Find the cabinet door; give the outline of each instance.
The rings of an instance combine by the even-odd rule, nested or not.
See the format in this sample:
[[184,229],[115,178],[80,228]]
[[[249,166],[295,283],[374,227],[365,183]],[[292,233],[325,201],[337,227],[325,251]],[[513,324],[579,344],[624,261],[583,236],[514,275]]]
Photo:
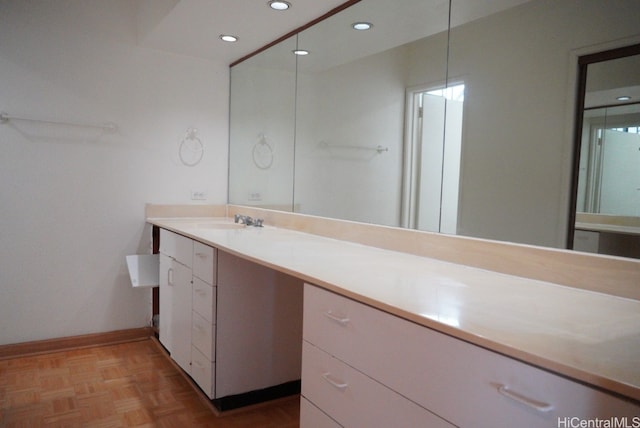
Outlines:
[[216,275],[216,266],[217,262],[216,257],[216,250],[212,247],[203,244],[199,242],[194,241],[193,246],[193,275],[198,278],[211,285],[215,285]]
[[215,332],[214,325],[194,311],[192,315],[192,346],[198,349],[212,362],[215,358]]
[[159,339],[163,346],[171,353],[172,349],[171,339],[172,335],[172,305],[173,287],[168,284],[173,281],[172,277],[174,273],[171,268],[172,261],[171,258],[161,253],[159,257],[159,286],[160,290],[159,309]]
[[164,254],[190,268],[192,267],[193,245],[193,240],[165,229],[160,229],[160,253]]
[[411,401],[307,342],[303,340],[302,389],[302,395],[344,427],[383,427],[406,428],[424,427],[437,428],[454,428],[449,423]]
[[171,340],[170,338],[171,346],[170,350],[171,356],[187,373],[190,373],[191,353],[192,308],[192,274],[191,269],[173,260],[172,259],[168,285],[171,290],[170,294],[171,298],[170,320],[171,324],[170,330]]
[[192,353],[192,366],[191,375],[193,379],[207,395],[210,399],[214,398],[213,384],[214,385],[213,379],[215,363],[214,363],[194,346],[191,351]]
[[216,315],[215,311],[216,303],[216,287],[211,286],[194,275],[193,282],[193,310],[203,317],[210,323],[214,324]]

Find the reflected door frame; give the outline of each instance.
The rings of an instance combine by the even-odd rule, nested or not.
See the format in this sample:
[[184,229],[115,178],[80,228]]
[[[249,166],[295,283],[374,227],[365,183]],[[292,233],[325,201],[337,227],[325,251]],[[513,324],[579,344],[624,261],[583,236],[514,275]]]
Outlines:
[[405,126],[401,220],[401,227],[433,232],[453,234],[457,233],[463,119],[463,103],[465,87],[464,80],[457,80],[445,84],[423,85],[407,88],[406,93]]
[[640,43],[636,43],[628,46],[621,47],[581,56],[578,57],[578,68],[577,95],[574,124],[573,151],[573,162],[572,166],[570,203],[566,245],[568,249],[573,249],[575,233],[576,212],[578,197],[578,189],[580,161],[580,155],[582,147],[582,135],[584,120],[583,121],[587,81],[587,70],[589,65],[601,62],[613,60],[635,55],[640,55]]
[[[441,185],[440,181],[444,148],[444,129],[445,111],[444,98],[441,107],[440,117],[430,117],[431,114],[424,115],[424,107],[421,103],[422,97],[427,93],[435,89],[441,89],[444,85],[425,85],[406,89],[407,104],[405,121],[406,126],[404,152],[402,218],[401,226],[416,229],[419,223],[419,208],[422,198],[429,196],[433,199],[430,203],[437,203],[439,207],[441,198],[440,191]],[[439,143],[439,148],[432,144],[428,147],[423,147],[425,120],[432,122],[428,127],[436,134],[431,136],[436,139],[432,143]],[[434,161],[439,164],[437,169],[432,166],[431,171],[422,170],[428,165],[423,165],[422,159],[425,155],[429,157],[435,157]],[[428,181],[432,188],[426,190],[421,176],[426,172],[433,173]],[[438,211],[432,220],[437,224],[439,230],[440,215]],[[431,153],[422,153],[429,149]]]

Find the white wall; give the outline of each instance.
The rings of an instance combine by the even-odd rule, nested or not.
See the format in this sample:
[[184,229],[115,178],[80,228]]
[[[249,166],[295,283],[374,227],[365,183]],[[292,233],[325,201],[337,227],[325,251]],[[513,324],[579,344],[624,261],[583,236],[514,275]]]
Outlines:
[[[190,203],[191,189],[206,190],[209,203],[226,203],[227,170],[228,70],[227,65],[140,48],[136,40],[136,3],[126,0],[62,0],[58,1],[6,1],[0,3],[0,110],[8,113],[67,121],[114,122],[120,127],[116,133],[102,133],[98,130],[12,121],[0,125],[0,329],[0,344],[12,343],[145,326],[150,318],[150,291],[131,289],[125,265],[126,254],[150,252],[150,228],[144,225],[144,203]],[[206,150],[202,162],[193,168],[180,164],[177,149],[188,127],[196,127]]]

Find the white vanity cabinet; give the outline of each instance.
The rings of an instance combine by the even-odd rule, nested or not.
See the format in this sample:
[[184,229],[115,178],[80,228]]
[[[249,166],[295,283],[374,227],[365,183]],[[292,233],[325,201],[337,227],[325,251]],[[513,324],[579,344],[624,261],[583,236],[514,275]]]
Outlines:
[[300,377],[301,365],[302,313],[303,284],[301,280],[220,250],[218,256],[218,300],[216,322],[216,397],[226,397],[295,382],[297,387]]
[[215,312],[216,292],[215,288],[216,268],[216,249],[167,230],[161,228],[160,235],[160,312],[159,339],[179,366],[192,377],[209,397],[213,398],[213,385],[215,353]]
[[216,286],[217,272],[217,250],[194,240],[193,245],[193,283],[192,306],[191,341],[191,375],[194,380],[211,400],[215,395],[214,387],[215,371],[216,318],[216,302],[217,290]]
[[160,289],[160,306],[159,339],[179,366],[188,373],[190,373],[191,361],[192,286],[192,271],[193,245],[192,240],[169,231],[161,230],[159,283]]
[[[202,243],[161,228],[160,233],[160,340],[172,357],[191,377],[221,411],[264,399],[297,393],[301,369],[302,310],[303,282],[296,278],[235,256]],[[237,398],[244,393],[250,394],[251,398]]]
[[[406,428],[422,427],[439,428],[454,428],[451,424],[365,374],[334,357],[327,352],[303,340],[303,355],[302,374],[303,384],[302,393],[309,401],[327,412],[329,417],[344,427],[383,427]],[[301,420],[310,427],[315,425],[311,421],[319,419],[303,414]]]
[[[363,347],[362,353],[385,353],[386,343],[378,341],[363,343],[354,338],[358,336],[363,339],[361,329],[367,329],[367,320],[352,322],[352,311],[345,304],[356,303],[311,285],[305,284],[304,296],[303,347],[301,413],[301,428],[331,426],[331,420],[336,426],[353,427],[370,427],[374,426],[452,428],[450,423],[404,396],[404,389],[395,390],[382,381],[386,376],[380,373],[387,370],[386,364],[397,364],[393,359],[385,361],[377,367],[372,367],[359,356],[348,360],[342,357],[350,352],[339,348]],[[332,341],[333,328],[351,330],[354,325],[358,326],[352,343],[342,340]],[[412,376],[412,373],[405,372],[403,376]],[[402,348],[392,351],[402,353]]]
[[[356,387],[352,389],[349,370],[354,370],[400,395],[426,411],[460,427],[541,427],[558,426],[558,420],[627,417],[629,422],[640,415],[640,410],[637,405],[584,385],[405,320],[311,285],[305,285],[304,308],[304,340],[302,396],[310,402],[302,406],[302,428],[314,427],[304,421],[310,417],[309,404],[313,405],[342,425],[367,426],[344,417],[343,402],[349,399],[347,392],[356,393]],[[371,400],[371,407],[363,410],[354,409],[354,413],[376,411],[378,404]],[[335,397],[325,398],[333,382]],[[421,426],[442,426],[426,420]]]

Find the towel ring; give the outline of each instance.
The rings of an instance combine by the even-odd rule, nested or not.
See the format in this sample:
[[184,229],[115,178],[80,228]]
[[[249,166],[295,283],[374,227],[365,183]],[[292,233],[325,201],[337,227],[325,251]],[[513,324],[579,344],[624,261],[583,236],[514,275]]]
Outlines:
[[273,150],[270,144],[268,143],[264,134],[261,134],[258,142],[255,143],[253,147],[252,154],[254,164],[260,169],[264,170],[268,169],[272,166],[273,162]]
[[203,145],[200,139],[197,135],[197,129],[193,128],[189,128],[179,147],[179,157],[182,163],[187,166],[195,166],[202,160],[204,151]]

